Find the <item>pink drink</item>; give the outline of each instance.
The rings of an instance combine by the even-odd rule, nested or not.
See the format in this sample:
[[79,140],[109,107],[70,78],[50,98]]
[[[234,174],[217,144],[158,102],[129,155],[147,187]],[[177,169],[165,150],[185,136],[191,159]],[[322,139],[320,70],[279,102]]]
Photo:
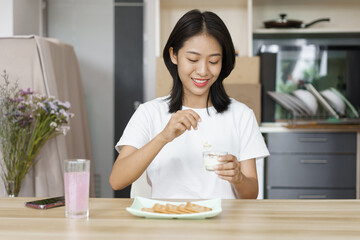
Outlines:
[[89,180],[90,176],[89,172],[65,172],[65,195],[66,215],[67,217],[78,218],[87,217],[89,213],[88,209],[89,189]]

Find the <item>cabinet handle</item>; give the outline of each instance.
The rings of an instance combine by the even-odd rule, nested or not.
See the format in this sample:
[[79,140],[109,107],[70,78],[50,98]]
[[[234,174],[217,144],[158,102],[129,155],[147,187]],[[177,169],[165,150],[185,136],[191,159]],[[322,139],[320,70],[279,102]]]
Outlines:
[[299,161],[301,162],[299,163],[306,164],[327,164],[328,162],[328,160],[316,160],[303,159]]
[[316,138],[309,137],[307,138],[299,138],[299,141],[302,142],[326,142],[327,140],[327,138]]
[[325,199],[328,197],[325,195],[320,195],[312,194],[314,195],[308,194],[310,195],[299,195],[298,198],[301,199],[314,199],[312,198],[319,199]]

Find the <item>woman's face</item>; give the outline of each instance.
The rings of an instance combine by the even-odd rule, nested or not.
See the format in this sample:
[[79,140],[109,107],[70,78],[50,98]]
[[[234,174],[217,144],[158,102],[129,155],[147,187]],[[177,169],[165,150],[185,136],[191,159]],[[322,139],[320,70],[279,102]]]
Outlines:
[[211,86],[217,79],[220,73],[222,66],[222,49],[220,44],[213,36],[206,34],[201,34],[190,38],[185,42],[182,48],[178,52],[176,56],[170,47],[170,54],[172,62],[177,65],[179,76],[183,86],[184,97],[183,104],[189,107],[206,107],[206,101]]

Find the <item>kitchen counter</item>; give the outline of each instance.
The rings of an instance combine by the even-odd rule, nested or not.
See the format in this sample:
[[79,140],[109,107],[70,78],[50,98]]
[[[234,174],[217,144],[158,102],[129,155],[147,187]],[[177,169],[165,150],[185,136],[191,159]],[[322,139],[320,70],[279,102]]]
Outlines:
[[170,220],[148,219],[136,217],[127,212],[126,208],[132,204],[133,199],[112,199],[98,198],[90,199],[90,219],[66,219],[65,214],[65,208],[61,207],[45,210],[40,210],[23,207],[25,201],[35,200],[35,198],[0,198],[0,239],[25,239],[30,240],[49,239],[53,240],[61,239],[153,239],[267,239],[357,239],[360,235],[360,200],[222,200],[222,214],[213,218],[202,220]]
[[268,123],[266,122],[260,125],[260,130],[262,133],[279,132],[356,132],[360,133],[360,124],[318,124],[314,122],[302,123],[294,125],[289,124],[281,122]]

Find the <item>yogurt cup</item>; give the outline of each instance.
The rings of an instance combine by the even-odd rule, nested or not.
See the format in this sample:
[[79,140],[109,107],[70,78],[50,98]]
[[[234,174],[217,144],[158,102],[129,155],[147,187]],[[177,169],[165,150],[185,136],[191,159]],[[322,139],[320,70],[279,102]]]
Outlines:
[[227,152],[213,151],[206,151],[204,152],[203,153],[203,163],[206,169],[206,170],[210,171],[214,171],[214,166],[219,164],[223,164],[225,162],[220,162],[219,159],[221,157],[227,155]]

